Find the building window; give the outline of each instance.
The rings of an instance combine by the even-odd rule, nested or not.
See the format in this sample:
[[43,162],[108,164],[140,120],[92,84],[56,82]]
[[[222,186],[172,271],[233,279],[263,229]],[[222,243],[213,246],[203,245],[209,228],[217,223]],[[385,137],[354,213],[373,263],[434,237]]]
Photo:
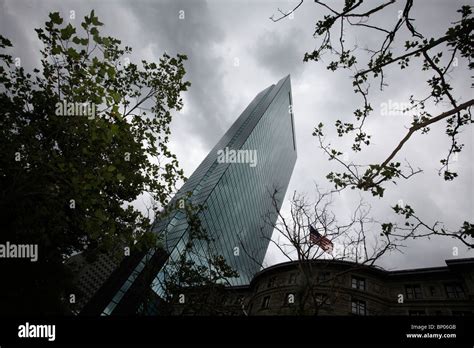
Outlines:
[[296,273],[291,273],[289,279],[289,284],[294,284],[296,283],[297,275]]
[[361,290],[365,291],[366,287],[365,279],[363,278],[352,276],[352,288],[354,289]]
[[270,288],[274,286],[275,285],[276,277],[271,277],[268,282],[267,287]]
[[352,314],[359,315],[367,315],[366,301],[357,300],[353,299],[351,303]]
[[[203,295],[202,293],[199,297],[199,302],[203,303],[207,303],[207,302],[209,295],[210,294],[205,293]],[[243,297],[242,298],[243,300]]]
[[460,284],[456,283],[451,283],[453,284],[446,284],[446,289],[447,297],[450,298],[464,298],[465,296],[463,288]]
[[405,285],[406,294],[406,298],[409,299],[418,299],[422,298],[422,293],[420,285],[407,285],[406,287]]
[[426,314],[424,310],[409,310],[408,315],[411,316],[425,316]]
[[268,309],[269,307],[270,296],[265,296],[263,299],[261,307],[261,309]]
[[429,287],[430,291],[430,295],[433,296],[437,296],[437,290],[435,286],[431,286]]
[[320,272],[318,275],[318,279],[317,277],[318,283],[320,283],[327,282],[330,278],[330,272]]
[[374,283],[376,284],[373,284],[374,291],[378,293],[381,293],[382,291],[381,287],[379,286],[381,285]]

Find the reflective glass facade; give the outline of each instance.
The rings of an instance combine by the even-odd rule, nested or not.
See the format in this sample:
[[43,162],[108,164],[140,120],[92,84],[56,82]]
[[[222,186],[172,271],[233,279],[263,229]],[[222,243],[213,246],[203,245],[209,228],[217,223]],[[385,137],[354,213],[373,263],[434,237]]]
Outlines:
[[[264,216],[275,222],[277,215],[272,203],[271,194],[277,189],[278,210],[280,209],[296,160],[296,147],[292,107],[291,84],[289,75],[259,93],[215,146],[172,200],[171,205],[189,192],[193,193],[190,198],[193,204],[201,204],[206,207],[198,214],[203,226],[215,242],[215,247],[218,254],[224,256],[228,264],[238,272],[240,276],[229,280],[232,285],[248,284],[255,273],[259,271],[264,258],[273,229],[271,225],[264,222]],[[189,228],[184,212],[177,211],[167,218],[155,224],[154,231],[163,235],[166,249],[170,255],[169,260],[175,260],[181,253],[188,238]],[[143,268],[145,257],[107,307],[103,314],[109,315]],[[163,295],[162,282],[167,272],[172,272],[168,261],[158,272],[151,286],[158,295]],[[234,150],[244,154],[253,154],[245,163],[235,163],[231,156],[223,159],[219,155],[222,150]],[[241,161],[246,159],[240,156]],[[202,262],[196,258],[197,263]]]

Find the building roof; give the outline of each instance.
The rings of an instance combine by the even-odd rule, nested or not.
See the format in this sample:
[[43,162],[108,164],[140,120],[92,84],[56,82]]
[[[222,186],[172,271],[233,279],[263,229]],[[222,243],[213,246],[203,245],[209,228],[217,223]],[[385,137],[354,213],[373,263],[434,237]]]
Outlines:
[[[372,272],[382,276],[402,276],[416,274],[433,274],[449,272],[454,268],[457,268],[461,266],[469,266],[474,268],[474,258],[465,258],[461,259],[450,259],[445,261],[448,266],[438,267],[419,268],[388,271],[376,265],[366,265],[348,261],[324,259],[306,260],[303,263],[314,265],[323,264],[346,267],[354,267],[357,269]],[[300,261],[290,261],[273,265],[262,270],[255,275],[251,283],[263,276],[275,272],[282,271],[286,268],[294,268]]]

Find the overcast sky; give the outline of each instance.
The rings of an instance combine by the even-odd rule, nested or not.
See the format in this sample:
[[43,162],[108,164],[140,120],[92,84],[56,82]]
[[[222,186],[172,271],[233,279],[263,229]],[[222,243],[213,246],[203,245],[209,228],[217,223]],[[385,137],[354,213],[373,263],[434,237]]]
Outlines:
[[[309,0],[299,8],[293,18],[274,23],[268,18],[279,9],[290,10],[298,1],[86,1],[42,1],[0,0],[0,33],[14,42],[13,56],[21,58],[22,64],[26,69],[39,65],[40,43],[33,29],[43,26],[50,12],[59,11],[66,19],[73,10],[77,18],[71,21],[79,27],[81,19],[93,9],[105,26],[103,32],[122,40],[123,44],[133,47],[132,61],[157,61],[163,52],[186,54],[189,58],[186,64],[187,78],[193,85],[184,96],[184,110],[173,119],[171,147],[188,177],[258,92],[274,83],[287,74],[291,74],[298,157],[288,190],[290,197],[295,190],[312,196],[315,182],[324,189],[332,187],[325,178],[328,171],[341,169],[330,165],[311,134],[315,125],[322,121],[328,128],[339,118],[347,122],[355,109],[361,106],[361,99],[354,94],[348,72],[329,72],[323,63],[303,62],[304,53],[315,49],[317,42],[312,36],[316,22],[327,12]],[[372,216],[378,220],[394,220],[395,216],[391,208],[400,199],[410,204],[426,222],[442,221],[451,229],[458,228],[464,220],[471,221],[474,214],[473,127],[465,128],[460,138],[466,145],[453,168],[458,170],[459,177],[454,182],[445,182],[438,174],[439,162],[450,146],[442,123],[434,126],[428,135],[415,135],[405,146],[396,158],[400,161],[406,160],[425,171],[407,181],[399,181],[397,185],[388,185],[384,199],[373,199],[370,194],[361,194],[372,205]],[[340,144],[350,160],[366,163],[384,160],[404,134],[411,121],[411,116],[381,116],[382,103],[407,102],[411,93],[420,98],[426,94],[425,82],[428,77],[417,68],[405,71],[389,69],[385,78],[390,85],[382,94],[373,88],[372,104],[375,111],[366,125],[374,143],[361,155],[355,156],[350,150],[350,136],[345,140],[336,139],[333,128],[328,134],[332,144]],[[474,256],[462,243],[445,237],[407,243],[403,254],[395,253],[383,259],[381,265],[389,269],[416,267],[443,266],[445,259]],[[453,20],[458,18],[455,11],[468,1],[446,1],[417,2],[412,10],[417,30],[428,37],[443,34]],[[450,75],[458,102],[465,102],[472,96],[470,73],[461,63]],[[342,222],[348,217],[361,193],[348,191],[335,198],[334,209]],[[348,43],[355,43],[360,47],[369,46],[380,39],[363,30],[354,34],[348,29]],[[394,4],[376,19],[375,23],[394,24],[403,4]],[[265,260],[268,265],[286,260],[274,247],[270,247]],[[448,106],[440,105],[430,110],[434,115],[447,110]],[[459,256],[453,256],[453,247],[459,247]],[[289,208],[285,203],[283,212]]]

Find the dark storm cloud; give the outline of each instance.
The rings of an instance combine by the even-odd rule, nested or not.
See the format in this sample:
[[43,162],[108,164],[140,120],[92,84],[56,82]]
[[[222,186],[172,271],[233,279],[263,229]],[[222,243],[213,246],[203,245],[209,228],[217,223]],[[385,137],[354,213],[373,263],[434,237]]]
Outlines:
[[276,76],[280,76],[284,71],[289,73],[295,78],[304,68],[302,61],[304,56],[305,48],[299,44],[299,40],[305,33],[301,30],[294,27],[282,32],[277,30],[272,31],[268,30],[258,37],[253,48],[255,53],[255,58],[258,64],[263,68],[268,70]]
[[189,59],[186,65],[187,69],[186,77],[192,84],[188,94],[188,105],[191,112],[191,123],[186,124],[187,131],[200,138],[205,145],[210,148],[225,131],[224,127],[226,114],[225,99],[223,84],[222,59],[213,53],[213,46],[217,45],[225,39],[225,35],[215,23],[209,11],[209,5],[204,2],[178,1],[155,2],[139,1],[130,6],[130,10],[140,23],[141,29],[140,41],[142,45],[158,43],[154,52],[158,57],[164,49],[171,54],[186,54]]

